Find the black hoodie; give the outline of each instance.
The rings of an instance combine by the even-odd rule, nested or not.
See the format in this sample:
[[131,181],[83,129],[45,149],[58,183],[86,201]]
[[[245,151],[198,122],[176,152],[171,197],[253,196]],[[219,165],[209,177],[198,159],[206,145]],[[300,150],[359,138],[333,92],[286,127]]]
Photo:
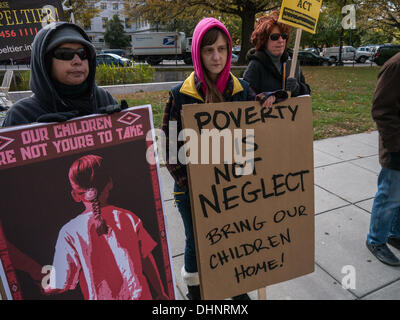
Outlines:
[[[283,77],[281,72],[277,69],[272,60],[266,52],[261,50],[257,51],[253,48],[248,52],[246,57],[249,61],[248,66],[243,75],[243,79],[248,82],[253,90],[258,94],[262,92],[271,92],[283,89]],[[296,65],[295,77],[298,81],[300,86],[299,92],[291,96],[296,96],[308,94],[311,92],[310,87],[306,84],[305,79],[298,64]],[[287,63],[286,68],[286,75],[285,79],[289,78],[291,64],[291,60],[289,60],[287,52],[284,52],[281,58],[281,63]]]
[[[54,32],[63,28],[70,28],[80,33],[83,37],[69,38],[67,42],[75,42],[80,43],[84,42],[90,52],[89,65],[89,74],[86,81],[88,86],[87,97],[83,97],[89,102],[93,111],[89,113],[97,113],[99,108],[105,106],[118,103],[109,93],[95,84],[96,56],[95,50],[88,37],[84,31],[76,25],[64,22],[58,22],[41,29],[36,36],[32,45],[30,89],[34,92],[32,96],[18,101],[10,108],[4,121],[3,126],[8,126],[26,124],[36,122],[37,118],[43,114],[59,112],[72,110],[70,103],[57,92],[54,81],[49,74],[45,58],[49,43],[54,40]],[[79,98],[78,101],[76,109],[79,109]],[[71,32],[72,36],[77,32]]]

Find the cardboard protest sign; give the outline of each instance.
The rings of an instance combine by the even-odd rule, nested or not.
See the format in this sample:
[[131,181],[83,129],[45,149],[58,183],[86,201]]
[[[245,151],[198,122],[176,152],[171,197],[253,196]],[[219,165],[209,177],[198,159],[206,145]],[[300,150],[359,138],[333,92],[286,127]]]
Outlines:
[[[193,219],[202,297],[206,299],[221,299],[237,295],[313,272],[314,268],[314,186],[313,163],[313,136],[311,98],[307,96],[290,99],[275,105],[270,109],[261,106],[256,102],[234,102],[230,103],[185,105],[182,113],[184,128],[202,135],[196,140],[201,141],[197,164],[193,157],[197,154],[191,149],[190,140],[195,140],[195,134],[191,135],[185,146],[189,146],[187,153],[192,162],[187,165],[189,178]],[[219,151],[221,155],[219,164],[205,164],[207,158],[211,159]],[[244,158],[235,162],[237,152]],[[211,144],[207,137],[211,131]],[[222,137],[220,144],[215,142]]]
[[31,45],[35,36],[40,29],[49,23],[64,20],[64,13],[60,0],[0,0],[0,60],[13,59],[22,59],[30,56],[31,52]]
[[322,0],[283,0],[282,2],[279,20],[284,23],[311,33],[315,34],[321,7],[322,3]]
[[109,115],[88,116],[57,124],[38,124],[0,129],[0,169],[2,180],[0,191],[2,198],[0,205],[0,274],[6,299],[174,299],[175,295],[160,185],[157,158],[150,150],[154,143],[152,118],[150,106],[129,108],[120,113]]

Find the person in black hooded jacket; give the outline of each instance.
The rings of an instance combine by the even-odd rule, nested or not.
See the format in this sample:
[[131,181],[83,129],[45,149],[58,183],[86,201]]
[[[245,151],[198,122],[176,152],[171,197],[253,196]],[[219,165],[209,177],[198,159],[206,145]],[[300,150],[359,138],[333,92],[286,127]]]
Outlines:
[[279,16],[279,12],[272,12],[271,14],[260,18],[251,37],[251,41],[255,48],[251,49],[247,54],[247,58],[249,62],[248,66],[243,75],[243,79],[248,82],[257,95],[262,92],[271,92],[284,89],[291,92],[292,97],[309,94],[311,92],[310,88],[307,84],[298,64],[295,71],[295,77],[289,77],[291,65],[288,54],[288,47],[290,27],[278,21]]
[[65,22],[56,22],[45,27],[38,32],[32,45],[30,85],[33,95],[18,101],[11,106],[4,121],[3,126],[9,126],[27,124],[35,122],[63,121],[73,117],[97,113],[102,113],[101,109],[111,105],[117,105],[117,101],[107,92],[95,84],[96,60],[96,52],[87,35],[79,26]]

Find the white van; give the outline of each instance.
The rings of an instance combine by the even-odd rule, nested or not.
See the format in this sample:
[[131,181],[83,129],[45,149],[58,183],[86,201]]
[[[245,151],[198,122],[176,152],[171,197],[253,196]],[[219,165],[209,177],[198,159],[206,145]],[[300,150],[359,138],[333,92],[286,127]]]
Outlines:
[[[338,61],[339,59],[339,47],[330,47],[323,50],[323,56],[329,58],[333,63]],[[356,58],[356,50],[354,47],[350,46],[343,46],[342,49],[342,61],[347,60],[355,60]]]

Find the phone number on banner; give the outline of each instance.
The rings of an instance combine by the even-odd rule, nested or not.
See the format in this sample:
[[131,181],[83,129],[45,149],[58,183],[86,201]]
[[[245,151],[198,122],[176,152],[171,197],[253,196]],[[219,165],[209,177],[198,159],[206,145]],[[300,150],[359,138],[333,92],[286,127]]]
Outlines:
[[4,30],[0,32],[0,38],[14,38],[19,37],[32,36],[36,35],[38,31],[37,28],[22,28],[20,29]]

